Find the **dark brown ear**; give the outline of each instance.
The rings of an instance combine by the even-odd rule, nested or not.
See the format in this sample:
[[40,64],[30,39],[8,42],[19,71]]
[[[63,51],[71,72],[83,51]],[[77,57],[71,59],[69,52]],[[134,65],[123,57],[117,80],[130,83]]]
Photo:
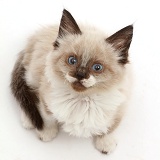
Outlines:
[[[63,11],[62,17],[60,23],[58,35],[58,38],[61,38],[67,34],[82,34],[82,33],[74,18],[72,16],[65,8]],[[58,41],[55,41],[54,46],[54,47],[58,47],[59,45]]]
[[131,25],[128,26],[120,30],[106,39],[106,41],[112,45],[115,50],[119,51],[119,55],[120,59],[119,58],[119,63],[124,64],[128,63],[128,51],[132,40],[133,32],[133,26]]

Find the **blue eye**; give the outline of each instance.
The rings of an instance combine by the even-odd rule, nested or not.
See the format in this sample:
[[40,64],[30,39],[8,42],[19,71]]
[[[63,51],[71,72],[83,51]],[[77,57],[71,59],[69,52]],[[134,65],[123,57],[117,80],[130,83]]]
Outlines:
[[75,57],[71,56],[68,58],[68,63],[71,65],[75,65],[77,63],[77,59]]
[[99,72],[97,71],[101,71],[103,68],[104,67],[100,64],[94,64],[92,67],[93,70]]

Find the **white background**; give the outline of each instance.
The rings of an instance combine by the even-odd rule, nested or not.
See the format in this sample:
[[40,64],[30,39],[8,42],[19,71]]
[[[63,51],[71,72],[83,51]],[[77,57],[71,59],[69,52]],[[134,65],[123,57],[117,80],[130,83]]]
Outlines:
[[[160,10],[158,1],[152,0],[102,0],[66,0],[62,1],[48,0],[0,0],[0,160],[87,160],[160,160],[160,48]],[[134,24],[134,32],[133,41],[130,50],[130,57],[133,67],[135,82],[133,89],[133,97],[127,111],[127,113],[116,132],[118,141],[118,145],[114,153],[110,155],[103,155],[95,149],[90,139],[83,139],[69,136],[68,134],[61,132],[53,141],[46,143],[40,141],[36,136],[35,132],[26,130],[22,128],[20,121],[19,107],[12,96],[9,89],[10,77],[11,71],[15,62],[17,53],[23,49],[26,43],[27,37],[33,33],[37,29],[49,24],[59,23],[63,7],[69,10],[78,22],[93,24],[107,32],[112,33],[130,24]]]

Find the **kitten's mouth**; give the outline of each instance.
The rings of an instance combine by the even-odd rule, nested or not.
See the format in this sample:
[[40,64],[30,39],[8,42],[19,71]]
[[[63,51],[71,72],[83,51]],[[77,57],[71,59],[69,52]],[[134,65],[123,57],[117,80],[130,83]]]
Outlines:
[[85,91],[87,89],[81,82],[77,81],[75,82],[74,82],[71,84],[74,90],[75,90],[79,92]]
[[96,81],[95,77],[91,75],[90,75],[88,79],[83,78],[85,79],[80,78],[82,79],[75,78],[77,77],[72,76],[67,73],[65,76],[66,80],[70,83],[73,89],[78,92],[82,92],[88,89],[89,88],[90,88],[95,85]]

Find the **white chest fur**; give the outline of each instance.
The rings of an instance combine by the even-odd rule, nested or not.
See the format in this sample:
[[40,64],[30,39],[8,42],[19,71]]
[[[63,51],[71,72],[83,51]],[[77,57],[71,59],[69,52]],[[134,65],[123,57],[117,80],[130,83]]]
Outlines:
[[110,127],[111,126],[113,122],[113,118],[117,111],[117,107],[119,107],[121,103],[125,100],[125,97],[119,90],[113,89],[111,91],[101,94],[97,94],[95,93],[89,96],[79,95],[75,93],[71,93],[67,89],[61,88],[57,89],[59,90],[53,90],[55,91],[50,94],[50,104],[48,104],[49,109],[52,111],[55,117],[58,121],[58,122],[62,123],[62,128],[67,132],[72,135],[84,137],[89,137],[95,134],[99,134],[106,133],[109,126]]

